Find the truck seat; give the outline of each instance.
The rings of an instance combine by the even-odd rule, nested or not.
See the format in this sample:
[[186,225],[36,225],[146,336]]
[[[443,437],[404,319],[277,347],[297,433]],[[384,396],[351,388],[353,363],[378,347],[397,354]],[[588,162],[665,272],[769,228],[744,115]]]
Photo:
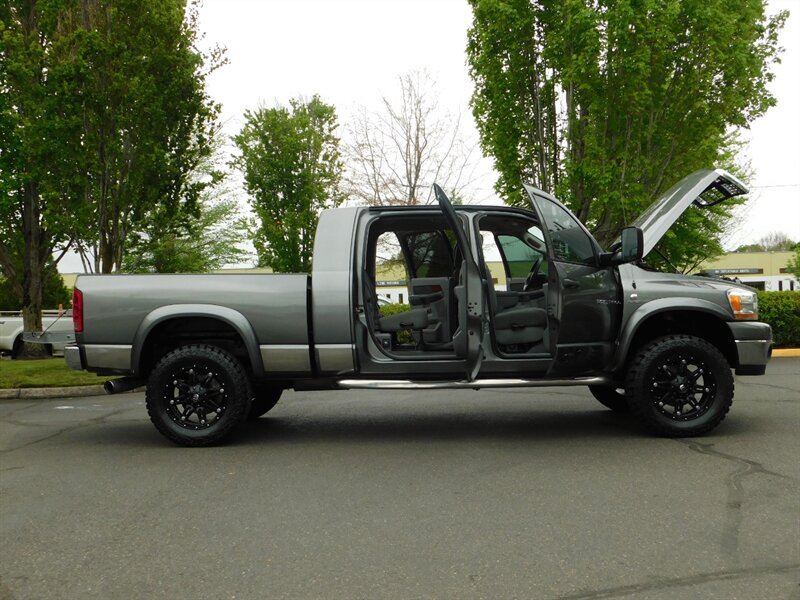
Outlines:
[[429,325],[428,313],[425,308],[415,308],[398,314],[380,317],[378,319],[378,329],[383,332],[390,333],[397,332],[405,329],[418,330],[424,329]]
[[[547,327],[547,314],[544,309],[534,306],[529,302],[519,303],[509,307],[509,293],[504,294],[504,303],[498,303],[491,275],[487,270],[486,275],[493,327],[497,343],[501,345],[534,344],[543,341]],[[515,294],[524,299],[524,293]]]

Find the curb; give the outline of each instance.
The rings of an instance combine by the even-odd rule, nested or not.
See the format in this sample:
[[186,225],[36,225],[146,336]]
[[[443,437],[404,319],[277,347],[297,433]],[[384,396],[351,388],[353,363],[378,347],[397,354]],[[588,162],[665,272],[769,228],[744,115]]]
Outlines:
[[92,385],[88,386],[59,387],[41,388],[32,388],[8,389],[0,390],[0,399],[42,399],[72,397],[78,397],[98,395],[104,395],[105,393],[102,385]]
[[[101,396],[107,395],[101,383],[100,385],[61,387],[39,388],[0,389],[0,400],[33,399],[48,399],[72,397]],[[138,388],[122,394],[139,391],[144,388]]]
[[772,357],[776,358],[785,357],[800,357],[800,348],[780,348],[772,350]]

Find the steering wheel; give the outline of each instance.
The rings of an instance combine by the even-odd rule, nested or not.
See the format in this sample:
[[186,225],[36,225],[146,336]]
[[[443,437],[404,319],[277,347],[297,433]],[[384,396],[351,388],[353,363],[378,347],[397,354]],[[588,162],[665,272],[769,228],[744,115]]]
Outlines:
[[543,261],[543,256],[538,256],[534,261],[524,284],[523,291],[530,291],[533,287],[540,268]]

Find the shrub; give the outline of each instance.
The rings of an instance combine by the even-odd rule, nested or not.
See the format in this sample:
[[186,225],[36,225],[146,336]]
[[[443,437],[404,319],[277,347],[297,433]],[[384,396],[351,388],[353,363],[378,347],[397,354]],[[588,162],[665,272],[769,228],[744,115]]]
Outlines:
[[399,304],[385,304],[380,306],[379,308],[381,316],[389,316],[405,312],[411,309],[411,306],[408,304]]
[[[381,316],[389,316],[405,312],[411,309],[411,305],[398,303],[399,304],[385,304],[380,306],[379,309]],[[415,341],[410,330],[402,330],[397,333],[397,341],[402,344],[414,344]]]
[[759,319],[771,325],[775,346],[800,346],[800,291],[763,292],[759,290],[758,294],[759,306]]

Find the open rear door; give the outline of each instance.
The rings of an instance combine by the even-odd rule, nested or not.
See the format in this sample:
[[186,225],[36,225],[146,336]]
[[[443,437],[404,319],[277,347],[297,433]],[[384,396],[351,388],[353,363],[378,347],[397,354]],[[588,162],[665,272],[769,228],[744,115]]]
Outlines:
[[453,340],[457,357],[465,359],[467,380],[472,381],[476,379],[483,357],[482,343],[484,312],[485,304],[480,273],[462,223],[445,193],[438,185],[434,184],[435,197],[456,238],[456,242],[462,257],[459,279],[456,284],[455,291],[458,302],[458,330]]

